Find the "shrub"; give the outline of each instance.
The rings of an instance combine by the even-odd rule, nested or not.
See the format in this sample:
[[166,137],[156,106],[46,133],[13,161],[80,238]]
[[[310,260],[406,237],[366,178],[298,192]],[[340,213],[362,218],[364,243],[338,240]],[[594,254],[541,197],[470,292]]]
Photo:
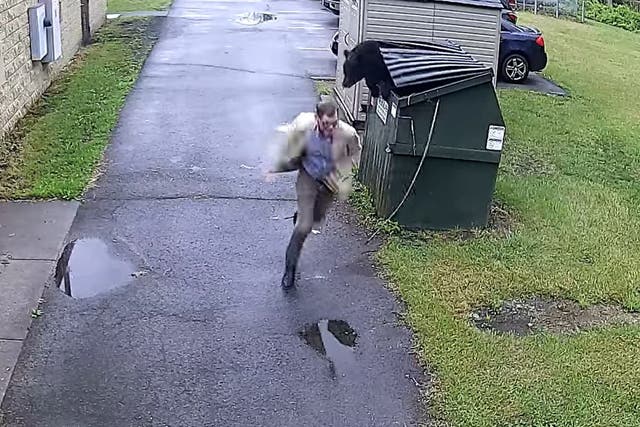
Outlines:
[[622,28],[629,31],[640,32],[640,12],[638,12],[625,5],[619,5],[611,7],[596,0],[588,0],[587,4],[586,13],[587,18],[610,25]]

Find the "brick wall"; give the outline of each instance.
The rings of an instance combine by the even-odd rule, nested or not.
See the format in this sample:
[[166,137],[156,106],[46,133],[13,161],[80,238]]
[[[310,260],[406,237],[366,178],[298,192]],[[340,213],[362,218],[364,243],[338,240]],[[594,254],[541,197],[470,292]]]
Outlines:
[[[3,137],[24,114],[34,101],[38,99],[63,67],[74,56],[81,44],[82,34],[80,0],[60,0],[60,7],[63,57],[53,63],[45,64],[31,60],[28,15],[28,7],[36,5],[39,0],[0,0],[0,144]],[[90,0],[91,26],[93,32],[102,25],[106,11],[106,0]]]

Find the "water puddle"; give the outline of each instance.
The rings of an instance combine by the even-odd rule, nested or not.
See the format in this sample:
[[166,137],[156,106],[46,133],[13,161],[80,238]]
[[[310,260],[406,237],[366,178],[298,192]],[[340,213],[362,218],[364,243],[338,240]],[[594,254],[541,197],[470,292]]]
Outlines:
[[257,25],[261,23],[277,19],[277,16],[274,14],[266,12],[258,12],[252,11],[254,12],[248,12],[241,15],[234,22],[244,25]]
[[56,267],[56,286],[67,295],[74,298],[88,298],[129,283],[133,280],[136,274],[134,266],[130,263],[116,258],[111,254],[108,247],[102,240],[94,238],[73,240],[65,247]]
[[354,348],[356,344],[357,335],[347,322],[340,320],[327,320],[326,319],[311,325],[307,325],[301,332],[302,336],[309,345],[329,360],[332,373],[334,378],[339,375],[344,376],[355,364],[355,357]]

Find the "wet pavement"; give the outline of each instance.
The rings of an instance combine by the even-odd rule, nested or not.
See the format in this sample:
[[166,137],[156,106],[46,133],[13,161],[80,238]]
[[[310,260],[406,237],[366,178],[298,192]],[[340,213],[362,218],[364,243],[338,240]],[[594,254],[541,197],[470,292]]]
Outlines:
[[535,73],[531,72],[527,80],[519,84],[509,83],[499,80],[497,86],[500,89],[510,89],[528,91],[537,92],[542,94],[558,96],[567,96],[568,94],[565,90],[553,82],[547,79],[539,73]]
[[[374,273],[365,234],[352,226],[352,218],[344,207],[332,214],[322,233],[310,236],[302,254],[298,289],[289,293],[280,289],[285,247],[292,228],[294,175],[285,175],[266,185],[261,174],[275,126],[303,111],[311,111],[315,100],[311,75],[328,75],[336,63],[330,52],[319,49],[327,45],[338,19],[315,1],[215,1],[175,0],[162,34],[126,104],[106,156],[106,170],[79,210],[68,238],[68,260],[59,263],[58,273],[46,291],[42,316],[34,321],[1,409],[7,426],[317,426],[415,426],[422,413],[416,383],[426,381],[411,354],[411,336],[393,314],[403,310]],[[250,25],[237,19],[255,20],[252,11],[273,13],[277,18]],[[71,285],[71,297],[65,293],[64,274]],[[312,346],[305,331],[317,334]]]

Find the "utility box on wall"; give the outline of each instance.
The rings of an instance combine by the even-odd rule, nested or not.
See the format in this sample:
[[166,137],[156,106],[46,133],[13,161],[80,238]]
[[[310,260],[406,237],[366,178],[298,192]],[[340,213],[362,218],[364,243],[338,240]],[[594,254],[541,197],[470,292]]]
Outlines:
[[28,11],[29,17],[29,30],[31,46],[31,59],[34,61],[39,61],[43,59],[47,53],[47,39],[45,25],[46,12],[44,3],[40,3],[39,5],[30,7]]
[[42,62],[53,62],[59,59],[62,55],[62,42],[61,33],[60,10],[59,0],[43,0],[45,7],[46,14],[45,19],[45,26],[48,50],[46,55],[42,60]]

